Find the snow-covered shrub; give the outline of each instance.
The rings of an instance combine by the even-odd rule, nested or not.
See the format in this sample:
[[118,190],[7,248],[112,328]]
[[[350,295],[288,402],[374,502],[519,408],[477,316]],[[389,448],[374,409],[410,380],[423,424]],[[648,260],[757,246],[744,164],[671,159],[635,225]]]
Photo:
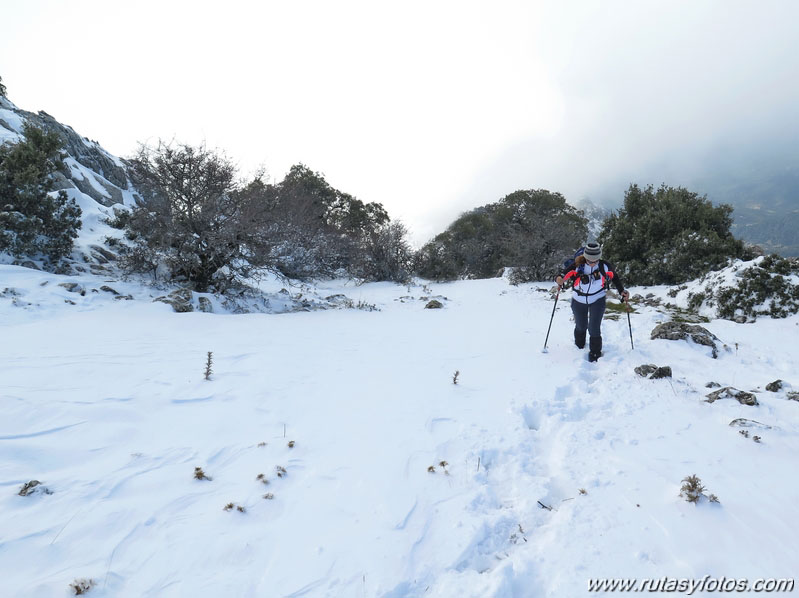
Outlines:
[[705,285],[702,290],[689,293],[687,299],[689,308],[697,310],[703,306],[715,307],[717,317],[742,322],[755,319],[759,316],[768,316],[774,318],[783,318],[799,312],[799,258],[785,258],[775,255],[769,255],[733,268],[733,270],[710,276],[704,279]]
[[74,199],[70,199],[64,191],[54,191],[55,183],[52,175],[62,166],[60,152],[63,143],[56,132],[42,130],[25,122],[23,132],[24,140],[13,144],[0,144],[0,252],[6,252],[15,257],[45,257],[53,265],[70,254],[81,225],[81,211]]
[[705,488],[700,479],[697,475],[693,474],[693,475],[688,476],[682,480],[683,484],[680,491],[680,496],[684,497],[686,501],[696,504],[703,498],[705,498],[712,502],[718,503],[719,501],[718,497],[714,494],[706,495],[704,494]]

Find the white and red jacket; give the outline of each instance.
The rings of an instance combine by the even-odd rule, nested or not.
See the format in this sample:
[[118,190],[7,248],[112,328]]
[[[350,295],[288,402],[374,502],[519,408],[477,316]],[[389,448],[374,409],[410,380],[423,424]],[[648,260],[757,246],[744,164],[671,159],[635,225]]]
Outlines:
[[624,292],[624,288],[619,277],[615,274],[613,266],[607,262],[600,260],[594,265],[586,263],[582,265],[573,267],[562,275],[564,282],[574,279],[573,287],[575,292],[574,300],[580,303],[590,304],[606,296],[608,281],[612,282],[614,286],[620,294]]

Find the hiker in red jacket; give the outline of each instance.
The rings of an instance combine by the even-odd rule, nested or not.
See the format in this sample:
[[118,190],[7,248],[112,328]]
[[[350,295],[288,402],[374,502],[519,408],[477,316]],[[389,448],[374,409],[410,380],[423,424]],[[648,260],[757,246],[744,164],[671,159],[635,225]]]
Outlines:
[[574,338],[576,346],[581,349],[585,347],[587,330],[589,334],[589,361],[593,362],[598,360],[602,353],[601,323],[606,306],[607,281],[611,281],[621,296],[622,302],[628,301],[629,295],[611,264],[601,259],[601,246],[597,243],[588,243],[581,254],[575,258],[574,263],[565,268],[555,279],[559,288],[572,279],[574,292],[571,303],[575,321]]

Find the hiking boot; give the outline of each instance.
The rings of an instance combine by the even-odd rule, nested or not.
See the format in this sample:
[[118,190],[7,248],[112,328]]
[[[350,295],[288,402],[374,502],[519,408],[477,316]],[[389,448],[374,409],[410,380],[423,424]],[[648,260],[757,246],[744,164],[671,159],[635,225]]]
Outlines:
[[585,347],[586,339],[586,331],[584,330],[582,331],[574,330],[574,340],[575,344],[579,349],[583,349]]
[[593,362],[597,361],[602,354],[602,339],[600,335],[596,337],[590,337],[589,342],[589,362]]

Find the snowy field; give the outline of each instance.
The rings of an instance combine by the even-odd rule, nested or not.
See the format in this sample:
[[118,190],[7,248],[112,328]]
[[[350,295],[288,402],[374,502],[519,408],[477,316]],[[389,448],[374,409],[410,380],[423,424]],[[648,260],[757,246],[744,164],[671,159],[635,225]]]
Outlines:
[[[502,279],[418,286],[336,283],[317,289],[320,296],[340,294],[377,308],[238,315],[179,313],[151,300],[115,301],[110,293],[92,291],[103,279],[83,280],[86,296],[69,293],[57,283],[74,279],[12,266],[0,266],[0,575],[3,597],[68,597],[74,579],[94,580],[88,596],[229,597],[583,597],[592,578],[787,578],[799,572],[799,484],[795,459],[799,451],[799,405],[787,392],[799,389],[799,317],[744,324],[715,320],[703,325],[722,340],[717,360],[706,347],[682,341],[649,340],[651,330],[669,315],[640,303],[631,318],[636,350],[631,350],[627,318],[604,321],[605,356],[594,365],[572,343],[568,295],[558,303],[547,354],[541,351],[553,305],[547,284],[512,286]],[[758,407],[729,399],[706,403],[709,381],[756,393]],[[689,503],[679,495],[682,479],[695,473],[720,502]],[[634,367],[649,363],[673,368],[673,379],[650,380],[634,374]],[[443,310],[424,309],[423,295],[445,297]],[[779,392],[766,392],[765,385],[780,378],[788,384]],[[31,479],[42,482],[26,497],[17,493]],[[729,425],[737,417],[758,421],[747,429]],[[212,376],[203,378],[208,351],[213,352]],[[145,295],[130,283],[119,292]],[[197,466],[212,480],[194,479]],[[632,290],[664,295],[666,288]]]

